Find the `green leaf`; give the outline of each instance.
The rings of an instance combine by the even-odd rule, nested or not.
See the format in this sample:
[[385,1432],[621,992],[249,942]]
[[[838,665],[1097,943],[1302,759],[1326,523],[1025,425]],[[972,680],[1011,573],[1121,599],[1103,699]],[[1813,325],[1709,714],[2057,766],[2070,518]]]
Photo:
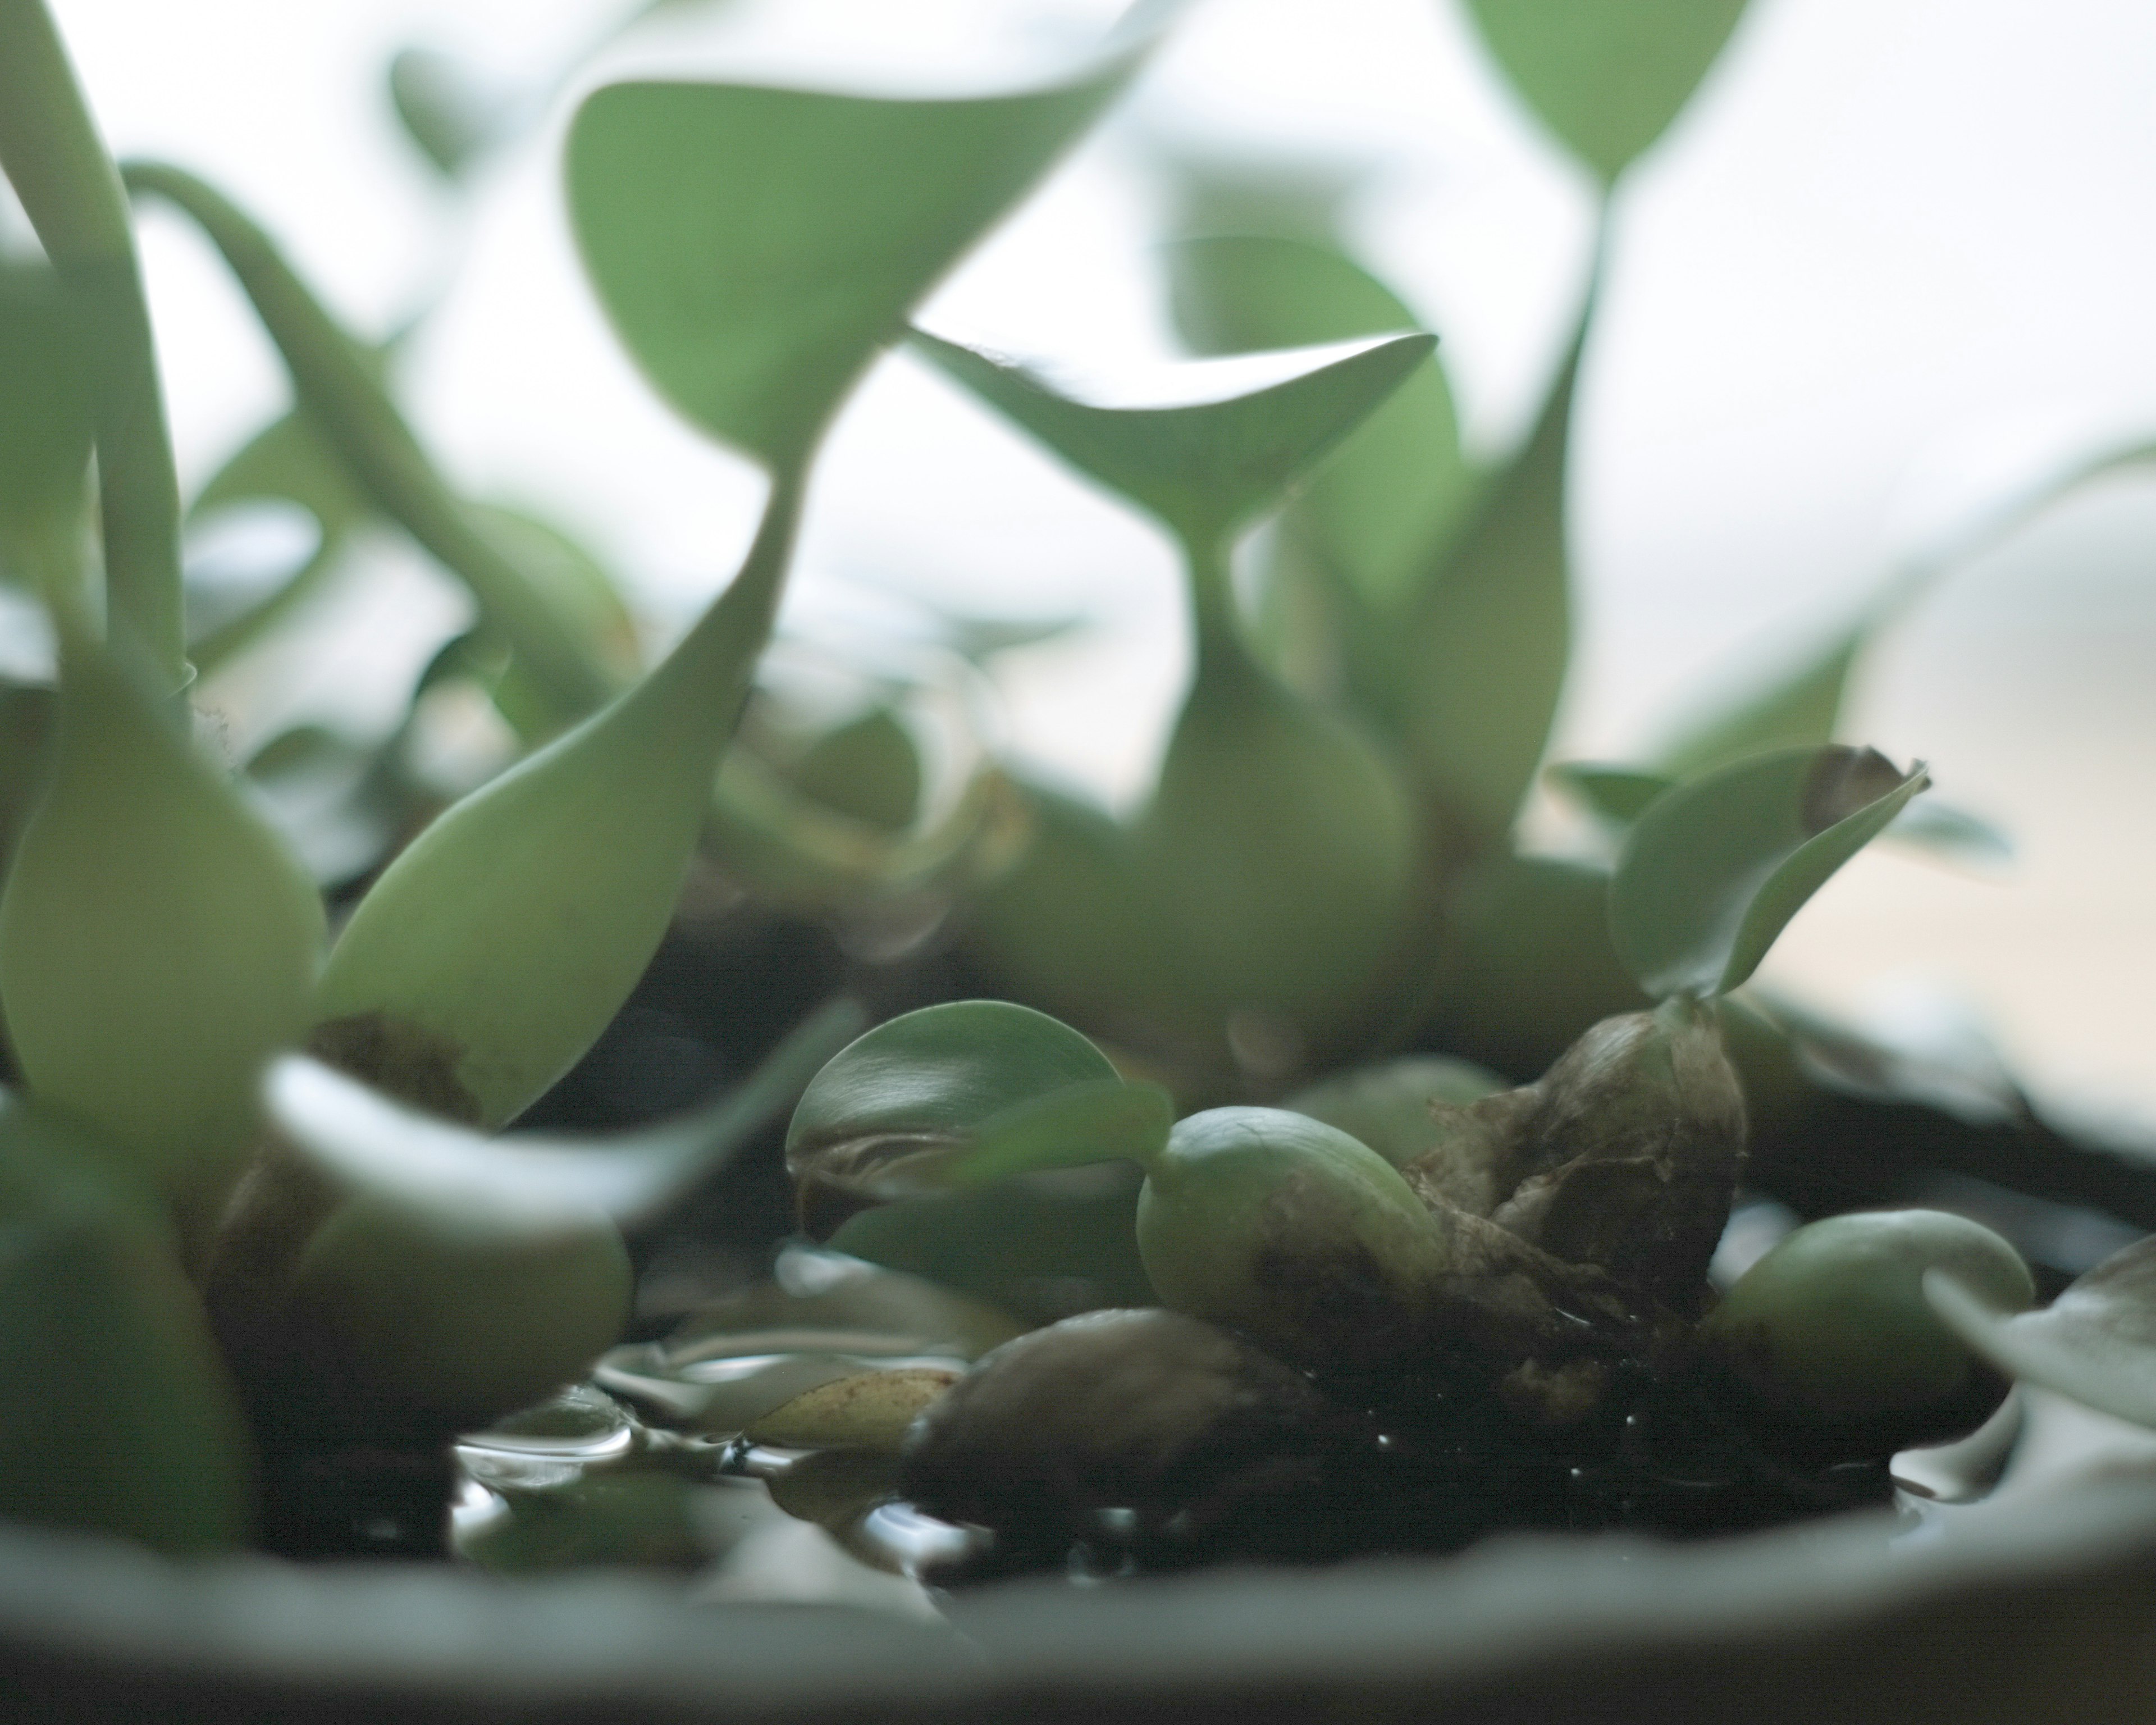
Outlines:
[[116,655],[70,631],[64,639],[52,778],[23,833],[0,904],[0,989],[11,1043],[33,1096],[69,1111],[136,1155],[180,1208],[189,1231],[210,1224],[255,1132],[255,1079],[271,1053],[300,1039],[323,937],[322,907],[311,880],[226,778],[178,734]]
[[609,85],[588,96],[572,124],[566,160],[571,215],[589,275],[615,328],[657,391],[696,425],[779,470],[796,470],[859,375],[954,260],[1026,190],[1125,85],[1142,49],[1120,52],[1080,77],[1017,95],[959,100],[891,100],[739,85],[647,83]]
[[1051,1322],[1081,1311],[1111,1306],[1148,1306],[1159,1303],[1136,1246],[1135,1220],[1139,1183],[1133,1168],[1103,1168],[1024,1177],[944,1196],[907,1199],[856,1213],[831,1238],[835,1250],[979,1297],[1035,1324]]
[[1889,608],[1882,607],[1871,612],[1853,628],[1835,636],[1820,653],[1763,688],[1752,682],[1753,691],[1732,707],[1692,726],[1657,752],[1657,766],[1671,779],[1691,779],[1753,755],[1781,749],[1823,746],[1833,740],[1854,663]]
[[887,708],[877,708],[821,733],[793,765],[788,777],[802,792],[825,806],[861,822],[888,830],[901,831],[912,824],[919,809],[923,783],[919,750],[906,726]]
[[509,1209],[539,1230],[599,1213],[625,1224],[654,1212],[722,1166],[797,1098],[818,1069],[859,1030],[865,1014],[855,1003],[841,999],[794,1029],[747,1081],[713,1104],[651,1126],[602,1137],[528,1134],[493,1138],[403,1107],[312,1058],[289,1055],[273,1065],[263,1085],[266,1113],[288,1142],[349,1186],[390,1194],[403,1202],[452,1216],[460,1212]]
[[1400,744],[1427,798],[1474,842],[1494,846],[1507,834],[1543,752],[1565,676],[1570,643],[1566,499],[1570,419],[1584,321],[1526,444],[1485,491],[1475,514],[1418,593],[1416,607],[1399,628],[1406,677],[1400,700]]
[[0,1400],[0,1515],[131,1538],[177,1554],[244,1546],[254,1527],[254,1460],[248,1428],[196,1291],[178,1264],[173,1233],[157,1200],[114,1153],[0,1091],[0,1371],[12,1392]]
[[1933,1309],[1969,1346],[2004,1373],[2120,1419],[2156,1428],[2156,1235],[2123,1248],[2076,1280],[2046,1308],[2019,1312],[1994,1304],[1964,1281],[1934,1270],[1923,1276],[1923,1295]]
[[895,1454],[916,1416],[957,1381],[961,1372],[949,1367],[909,1366],[860,1372],[802,1393],[750,1423],[742,1434],[749,1441],[806,1450],[859,1450]]
[[1632,829],[1611,884],[1610,928],[1617,951],[1633,975],[1652,994],[1727,993],[1749,978],[1784,926],[1828,878],[1891,822],[1930,781],[1920,764],[1905,776],[1874,751],[1830,747],[1789,751],[1748,760],[1672,791],[1653,803]]
[[1278,504],[1291,485],[1314,467],[1409,377],[1435,347],[1435,337],[1418,334],[1154,367],[1081,393],[1063,393],[1034,371],[916,331],[911,338],[915,348],[1079,469],[1165,523],[1187,544],[1209,547]]
[[1674,778],[1646,771],[1595,762],[1564,762],[1552,765],[1543,775],[1548,783],[1604,820],[1624,827],[1635,821],[1652,802],[1676,783]]
[[808,1087],[788,1130],[786,1160],[801,1189],[803,1215],[812,1225],[831,1210],[993,1181],[1013,1173],[1124,1158],[1144,1160],[1164,1145],[1173,1115],[1168,1098],[1155,1086],[1126,1085],[1104,1055],[1081,1034],[1044,1014],[1004,1002],[972,999],[922,1009],[879,1025],[833,1060]]
[[[1461,454],[1455,413],[1443,371],[1435,364],[1418,369],[1353,433],[1291,504],[1284,524],[1310,557],[1364,603],[1381,613],[1395,608],[1409,594],[1471,497],[1473,475]],[[1337,249],[1295,239],[1233,235],[1185,240],[1167,251],[1178,327],[1197,352],[1214,354],[1283,348],[1351,339],[1414,327],[1421,321],[1397,296]]]
[[84,321],[54,270],[43,264],[0,259],[0,552],[16,561],[44,553],[54,536],[72,531],[83,505],[95,424],[95,394]]
[[426,1072],[362,1071],[400,1096],[463,1099],[455,1110],[480,1125],[501,1125],[536,1098],[591,1045],[624,1000],[663,937],[710,805],[712,783],[771,625],[798,516],[799,491],[782,482],[742,572],[662,665],[612,705],[453,806],[402,852],[362,901],[331,952],[317,1001],[320,1019],[379,1027],[387,1042],[418,1059]]
[[1533,110],[1608,182],[1656,141],[1677,115],[1717,57],[1744,10],[1744,0],[1469,0],[1469,8],[1490,49]]
[[224,510],[261,503],[295,503],[315,519],[318,537],[312,552],[270,593],[238,613],[201,629],[190,616],[189,655],[201,676],[208,675],[271,628],[318,586],[348,549],[352,535],[367,519],[367,507],[328,448],[302,413],[294,411],[278,418],[240,448],[198,494],[187,511],[190,526],[208,521]]

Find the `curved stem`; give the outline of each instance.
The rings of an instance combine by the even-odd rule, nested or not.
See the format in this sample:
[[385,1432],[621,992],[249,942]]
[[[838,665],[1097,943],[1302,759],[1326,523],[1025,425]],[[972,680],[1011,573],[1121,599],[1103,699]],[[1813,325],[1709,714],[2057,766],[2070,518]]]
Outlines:
[[124,192],[44,0],[0,0],[0,160],[54,266],[85,311],[97,337],[96,436],[109,611],[128,623],[174,690],[186,681],[177,482],[140,268]]
[[131,191],[164,197],[198,224],[223,255],[280,352],[302,407],[371,501],[466,585],[565,725],[603,703],[616,686],[590,648],[474,523],[360,354],[358,346],[312,294],[259,227],[214,189],[182,170],[159,163],[129,163],[122,175]]

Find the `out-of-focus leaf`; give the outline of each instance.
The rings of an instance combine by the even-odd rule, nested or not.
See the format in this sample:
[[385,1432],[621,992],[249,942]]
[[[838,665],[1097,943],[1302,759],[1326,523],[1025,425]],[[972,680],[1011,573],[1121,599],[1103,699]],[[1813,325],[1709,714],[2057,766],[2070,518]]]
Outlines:
[[49,265],[0,259],[0,552],[14,560],[45,553],[53,538],[69,531],[82,506],[95,425],[95,389],[84,319]]
[[992,874],[1018,839],[1024,818],[1014,786],[992,767],[977,775],[949,811],[920,830],[895,833],[845,815],[808,798],[748,750],[731,750],[717,778],[704,850],[729,875],[767,902],[819,911],[897,900],[979,874]]
[[294,503],[313,517],[318,533],[313,551],[267,594],[233,614],[198,624],[194,614],[202,608],[191,601],[189,655],[204,676],[287,614],[336,564],[367,516],[367,507],[339,462],[302,412],[295,409],[270,424],[239,449],[198,494],[187,511],[190,526],[210,523],[228,510],[262,503]]
[[455,181],[502,135],[506,117],[502,100],[482,88],[472,69],[452,54],[423,47],[408,47],[397,52],[388,66],[386,80],[392,105],[411,141],[445,178]]
[[508,1210],[542,1229],[601,1213],[624,1223],[647,1215],[723,1164],[799,1095],[814,1071],[858,1030],[864,1014],[853,1002],[841,999],[798,1026],[746,1081],[716,1103],[673,1120],[606,1137],[578,1137],[534,1134],[495,1139],[403,1106],[316,1060],[294,1055],[275,1063],[264,1083],[267,1113],[285,1138],[345,1181],[449,1216],[462,1210]]
[[1089,1024],[1112,1028],[1125,1018],[1142,1018],[1160,991],[1154,942],[1146,932],[1147,916],[1126,832],[1097,806],[1030,785],[1024,789],[1032,834],[1016,864],[974,896],[968,943],[1001,983],[1020,996]]
[[703,1536],[699,1501],[713,1491],[673,1473],[649,1470],[591,1472],[547,1488],[501,1491],[490,1506],[492,1513],[473,1515],[459,1505],[452,1544],[457,1556],[498,1575],[526,1575],[559,1570],[629,1565],[687,1570],[702,1566],[716,1555]]
[[1590,864],[1546,856],[1504,855],[1489,859],[1466,872],[1448,903],[1448,921],[1455,937],[1446,978],[1433,1014],[1433,1024],[1445,1045],[1521,1083],[1536,1079],[1586,1028],[1603,1019],[1650,1004],[1611,947],[1609,870]]
[[1676,783],[1674,778],[1642,770],[1595,762],[1560,762],[1549,767],[1544,777],[1550,784],[1609,823],[1621,826],[1635,822],[1654,800]]
[[393,847],[411,811],[386,781],[381,752],[324,726],[308,725],[280,733],[249,759],[246,773],[259,809],[319,885],[328,889],[357,880],[377,865]]
[[1562,140],[1609,182],[1658,138],[1683,106],[1722,49],[1744,10],[1744,0],[1469,0],[1469,8],[1489,47],[1529,105]]
[[1209,548],[1279,503],[1289,486],[1310,470],[1410,377],[1435,347],[1435,336],[1414,334],[1157,367],[1075,393],[1064,393],[1034,371],[916,331],[911,338],[915,348],[1085,473],[1166,523],[1187,544]]
[[0,1377],[11,1389],[0,1401],[0,1515],[135,1538],[171,1553],[197,1553],[244,1545],[254,1522],[253,1453],[247,1425],[195,1289],[179,1266],[173,1234],[158,1202],[120,1157],[0,1091]]
[[[493,542],[554,612],[583,641],[591,659],[621,683],[633,681],[642,665],[636,626],[610,574],[590,552],[553,525],[525,511],[497,505],[470,505],[468,512],[475,526]],[[557,711],[547,688],[537,685],[514,656],[491,686],[494,701],[519,734],[530,740],[543,740],[558,728]]]
[[1923,1277],[1923,1294],[1933,1310],[1974,1350],[2003,1373],[2120,1419],[2156,1428],[2156,1236],[2128,1245],[2076,1280],[2048,1307],[2018,1313],[1996,1307],[1965,1283],[1944,1271],[1933,1271]]
[[13,1047],[33,1096],[68,1111],[139,1157],[179,1208],[189,1232],[212,1222],[256,1128],[255,1082],[263,1062],[302,1035],[323,936],[322,906],[311,881],[221,770],[200,757],[116,654],[79,635],[64,640],[52,778],[23,831],[0,905],[0,993]]
[[502,554],[442,478],[383,386],[380,352],[357,341],[340,326],[259,225],[216,189],[182,170],[156,162],[131,162],[122,172],[131,192],[165,198],[196,223],[217,248],[247,295],[287,366],[300,408],[360,492],[470,588],[492,628],[513,645],[526,669],[548,693],[557,724],[570,722],[603,702],[616,687],[573,629],[555,613],[546,595]]
[[49,686],[0,680],[0,866],[12,853],[14,840],[42,786],[44,766],[54,726],[56,691]]
[[919,752],[909,731],[887,708],[878,708],[822,733],[793,765],[788,776],[804,793],[826,806],[870,825],[900,831],[911,825],[919,809],[922,776]]
[[1023,1178],[942,1197],[916,1199],[860,1211],[831,1237],[834,1249],[988,1301],[1036,1325],[1101,1307],[1158,1304],[1137,1248],[1134,1222],[1139,1181],[1135,1170],[1111,1168]]
[[1832,742],[1852,667],[1878,620],[1869,615],[1854,629],[1837,635],[1822,651],[1778,680],[1750,694],[1734,708],[1703,721],[1669,743],[1656,756],[1657,768],[1671,779],[1691,779],[1748,757],[1781,749],[1821,746]]
[[1154,1086],[1125,1084],[1105,1055],[1081,1034],[1045,1014],[1004,1002],[973,999],[924,1008],[878,1026],[839,1055],[810,1082],[787,1135],[787,1161],[800,1188],[802,1214],[813,1232],[862,1204],[952,1189],[1034,1169],[1152,1156],[1164,1144],[1173,1112],[1168,1097]]
[[1504,1080],[1473,1063],[1448,1056],[1404,1055],[1340,1072],[1290,1096],[1280,1106],[1343,1131],[1400,1167],[1431,1148],[1440,1136],[1431,1104],[1437,1101],[1461,1106],[1506,1087]]
[[[1396,609],[1422,576],[1471,496],[1473,476],[1460,450],[1456,418],[1443,370],[1435,364],[1419,368],[1349,436],[1290,506],[1285,524],[1307,552],[1368,606],[1381,613]],[[1306,241],[1229,234],[1184,241],[1167,252],[1178,329],[1197,352],[1215,354],[1275,349],[1357,338],[1414,327],[1421,321],[1388,289],[1338,250]]]
[[701,428],[780,470],[796,470],[855,378],[942,273],[1040,174],[1124,85],[1144,52],[1140,42],[1068,81],[1015,95],[959,100],[891,100],[747,86],[652,83],[608,85],[586,99],[570,130],[567,166],[571,213],[588,270],[613,325],[657,391]]
[[1570,418],[1581,350],[1577,337],[1529,438],[1509,467],[1491,482],[1438,572],[1419,588],[1416,606],[1404,624],[1401,740],[1410,766],[1431,803],[1477,844],[1495,846],[1507,833],[1546,745],[1568,660],[1570,639],[1566,498]]
[[1609,925],[1617,952],[1643,988],[1653,994],[1726,993],[1748,978],[1783,927],[1829,877],[1889,824],[1929,781],[1920,764],[1906,776],[1876,752],[1838,747],[1789,751],[1754,758],[1671,791],[1652,805],[1633,828],[1612,880]]
[[1885,836],[1892,840],[1931,852],[1946,859],[1985,869],[1998,869],[2013,862],[2015,852],[2012,839],[1995,825],[1972,812],[1928,799],[1909,806],[1888,825]]
[[893,1454],[916,1416],[957,1381],[961,1373],[955,1368],[914,1366],[857,1373],[803,1393],[751,1423],[742,1434],[752,1441],[798,1449],[873,1450]]

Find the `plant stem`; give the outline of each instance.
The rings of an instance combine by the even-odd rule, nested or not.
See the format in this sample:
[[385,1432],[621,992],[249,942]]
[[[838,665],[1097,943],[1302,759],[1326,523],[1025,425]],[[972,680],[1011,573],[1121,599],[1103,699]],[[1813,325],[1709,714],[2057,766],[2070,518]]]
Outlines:
[[126,620],[175,691],[187,680],[180,562],[178,487],[133,231],[118,174],[101,140],[44,0],[0,0],[0,160],[53,264],[88,314],[98,354],[96,438],[109,613]]
[[1240,636],[1229,562],[1232,541],[1229,535],[1215,534],[1207,537],[1184,536],[1181,541],[1186,563],[1197,665],[1201,674],[1206,670],[1246,665],[1250,656]]
[[165,197],[196,222],[215,245],[248,295],[287,365],[300,403],[372,503],[466,584],[564,725],[603,704],[616,686],[590,648],[473,522],[362,357],[360,349],[300,280],[259,226],[208,185],[182,170],[159,163],[126,164],[122,175],[130,190]]

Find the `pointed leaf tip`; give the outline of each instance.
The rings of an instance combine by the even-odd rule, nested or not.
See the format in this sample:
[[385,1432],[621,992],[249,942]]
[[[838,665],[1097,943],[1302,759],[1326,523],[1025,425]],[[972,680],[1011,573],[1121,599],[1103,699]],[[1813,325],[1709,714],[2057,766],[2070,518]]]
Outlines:
[[1436,337],[1421,331],[1360,338],[1312,347],[1155,366],[1066,388],[1038,369],[917,331],[910,338],[918,352],[1078,469],[1162,521],[1187,543],[1207,547],[1270,509],[1399,387],[1435,348]]
[[1654,995],[1727,993],[1750,977],[1783,927],[1828,878],[1889,824],[1930,781],[1921,762],[1903,775],[1875,750],[1832,747],[1784,751],[1751,759],[1669,791],[1645,809],[1632,829],[1611,883],[1609,927],[1618,954],[1640,985]]

